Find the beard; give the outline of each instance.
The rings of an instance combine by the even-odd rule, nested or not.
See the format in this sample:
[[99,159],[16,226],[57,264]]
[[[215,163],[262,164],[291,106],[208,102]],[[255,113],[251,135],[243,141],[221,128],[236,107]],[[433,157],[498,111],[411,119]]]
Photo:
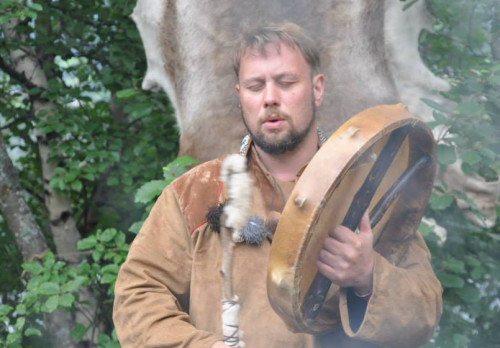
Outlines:
[[295,129],[292,124],[288,115],[284,114],[275,108],[271,109],[267,112],[267,115],[274,114],[288,121],[291,126],[291,129],[279,139],[274,139],[268,138],[259,128],[254,132],[252,131],[246,122],[242,110],[242,118],[247,130],[251,136],[254,143],[265,152],[271,155],[281,155],[294,150],[299,146],[309,133],[315,121],[316,115],[316,107],[314,103],[312,103],[312,116],[310,121],[304,129],[300,130]]

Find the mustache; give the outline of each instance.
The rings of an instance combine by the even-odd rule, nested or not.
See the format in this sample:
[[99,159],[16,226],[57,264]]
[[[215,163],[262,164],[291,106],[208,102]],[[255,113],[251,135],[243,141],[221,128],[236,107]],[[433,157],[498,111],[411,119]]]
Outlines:
[[272,118],[276,118],[280,119],[289,120],[290,118],[290,116],[286,113],[282,112],[282,111],[275,107],[272,107],[266,110],[264,115],[261,119],[262,122],[264,122]]

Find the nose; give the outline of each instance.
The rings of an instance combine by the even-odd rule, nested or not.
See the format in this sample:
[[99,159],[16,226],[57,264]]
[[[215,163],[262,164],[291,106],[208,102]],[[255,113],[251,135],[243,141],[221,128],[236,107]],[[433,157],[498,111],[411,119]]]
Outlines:
[[266,108],[269,107],[274,107],[279,106],[280,100],[279,91],[277,87],[272,83],[266,86],[264,94],[264,105]]

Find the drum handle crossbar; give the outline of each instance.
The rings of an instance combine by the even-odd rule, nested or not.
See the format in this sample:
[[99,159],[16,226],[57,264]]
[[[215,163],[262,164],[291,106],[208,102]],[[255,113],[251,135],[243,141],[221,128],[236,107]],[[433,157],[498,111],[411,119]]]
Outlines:
[[415,162],[411,167],[407,168],[403,174],[399,177],[391,187],[378,202],[370,213],[370,224],[373,229],[378,223],[384,215],[387,209],[398,196],[404,186],[408,185],[407,184],[419,170],[423,168],[432,163],[432,157],[428,155],[424,155]]
[[[393,131],[361,187],[355,195],[346,215],[345,216],[342,225],[354,231],[357,228],[362,217],[369,205],[375,192],[392,162],[405,138],[409,131],[409,126],[404,126]],[[304,318],[308,321],[314,321],[320,312],[329,289],[331,285],[331,281],[321,273],[317,272],[309,289],[305,297],[303,309]]]

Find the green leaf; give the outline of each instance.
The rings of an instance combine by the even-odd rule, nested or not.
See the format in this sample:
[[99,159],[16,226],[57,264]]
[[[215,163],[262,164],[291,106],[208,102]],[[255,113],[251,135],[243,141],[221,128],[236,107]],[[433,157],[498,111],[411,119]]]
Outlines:
[[76,179],[79,173],[79,171],[77,170],[70,170],[69,172],[64,175],[64,179],[66,182],[70,182]]
[[36,3],[32,3],[28,5],[29,8],[36,11],[40,12],[43,11],[43,8],[41,4]]
[[98,343],[102,345],[105,345],[110,342],[110,338],[106,334],[100,333],[98,335]]
[[449,111],[442,105],[432,100],[425,98],[420,99],[426,104],[432,108],[442,112],[444,113],[448,113]]
[[95,236],[91,236],[89,237],[78,241],[77,245],[77,249],[80,250],[85,250],[94,248],[98,243],[96,238]]
[[26,305],[23,303],[21,303],[16,306],[16,312],[21,315],[25,315],[27,312]]
[[432,231],[433,230],[431,226],[422,221],[419,226],[418,229],[421,235],[425,237],[425,236],[429,235]]
[[119,265],[114,264],[110,264],[101,268],[101,272],[102,274],[107,273],[118,274],[120,267]]
[[482,105],[478,103],[474,102],[462,102],[456,107],[456,112],[469,116],[474,116],[479,114],[484,111],[484,109]]
[[470,340],[465,336],[461,334],[457,333],[453,334],[453,342],[459,346],[467,347],[467,346],[470,342]]
[[4,24],[8,22],[13,18],[14,18],[11,14],[7,13],[8,14],[1,15],[0,18],[0,25]]
[[99,236],[99,240],[103,242],[110,242],[116,235],[118,230],[110,228],[105,230]]
[[420,0],[412,0],[410,1],[404,5],[402,10],[405,11],[413,5],[418,1]]
[[469,266],[478,267],[482,265],[482,263],[475,257],[470,255],[466,255],[464,259],[467,265]]
[[494,151],[490,150],[491,149],[484,147],[482,147],[478,149],[478,151],[481,155],[482,156],[490,160],[495,160],[497,156]]
[[437,148],[437,157],[440,164],[447,165],[453,164],[456,160],[456,156],[454,148],[451,146],[440,144]]
[[105,273],[100,280],[100,283],[103,284],[110,284],[116,281],[117,275],[115,274]]
[[21,339],[21,331],[19,330],[11,333],[10,332],[8,336],[6,341],[7,347],[11,348],[15,348],[20,347],[22,346],[18,343]]
[[466,273],[465,266],[464,262],[451,257],[447,259],[446,259],[444,263],[445,266],[447,270],[456,274],[462,274]]
[[477,151],[471,150],[466,150],[460,154],[460,156],[463,161],[464,162],[470,165],[473,165],[477,163],[481,160],[481,157]]
[[74,292],[78,290],[82,285],[86,283],[87,279],[86,277],[80,276],[79,276],[65,284],[61,287],[61,290],[64,292]]
[[445,209],[450,206],[453,202],[454,200],[453,196],[449,195],[445,195],[439,196],[432,194],[430,199],[429,202],[431,209],[437,210],[441,210]]
[[26,320],[27,319],[23,316],[19,317],[18,317],[14,326],[18,331],[22,331],[22,330],[24,327]]
[[30,336],[42,336],[41,330],[31,327],[24,332],[24,335],[29,337]]
[[22,268],[27,272],[32,274],[33,275],[37,275],[41,273],[42,273],[44,268],[38,262],[34,261],[27,261],[29,262],[25,262],[22,264]]
[[45,254],[43,263],[45,268],[52,268],[52,267],[55,263],[55,257],[53,253],[51,252],[49,252]]
[[83,186],[81,181],[77,180],[71,183],[71,187],[74,191],[79,192],[80,192]]
[[97,262],[101,259],[103,252],[97,249],[95,249],[92,253],[92,257],[95,262]]
[[475,303],[479,301],[480,299],[480,292],[475,286],[468,284],[462,288],[457,291],[458,294],[461,299],[468,303]]
[[125,90],[118,91],[116,94],[117,98],[119,99],[123,99],[130,98],[136,95],[137,95],[137,91],[134,89],[123,89]]
[[71,337],[76,341],[80,341],[84,336],[91,326],[90,325],[86,327],[83,325],[79,323],[76,323],[74,328],[71,332]]
[[54,295],[59,293],[60,289],[59,284],[52,282],[48,282],[40,285],[35,291],[37,294],[42,295]]
[[133,223],[129,228],[129,230],[131,233],[138,234],[144,222],[143,220]]
[[115,177],[109,177],[107,180],[107,185],[112,186],[117,186],[119,183],[118,179]]
[[171,181],[185,173],[187,171],[187,167],[197,164],[197,162],[194,158],[187,156],[180,156],[168,164],[167,166],[163,167],[164,174],[164,178]]
[[49,297],[45,303],[45,311],[50,313],[54,311],[58,307],[59,303],[59,295],[54,295],[50,297]]
[[83,260],[77,267],[77,269],[79,274],[88,274],[91,270],[91,268],[87,260]]
[[139,119],[150,115],[152,111],[152,106],[149,104],[144,103],[140,103],[132,106],[127,110],[133,120]]
[[8,315],[11,311],[12,311],[13,307],[6,305],[0,304],[0,317]]
[[470,275],[473,280],[480,280],[483,276],[485,272],[483,267],[477,266],[479,267],[474,267],[472,271],[471,270]]
[[455,275],[447,273],[442,272],[438,272],[440,273],[437,273],[438,278],[444,288],[462,288],[464,285],[464,280],[461,278]]
[[85,173],[81,175],[81,177],[89,181],[94,181],[95,179],[95,175],[92,173]]
[[72,306],[75,300],[75,297],[71,294],[67,293],[59,297],[59,305],[63,307],[67,307],[68,308]]
[[161,194],[161,193],[167,184],[165,180],[154,180],[149,182],[148,182],[141,186],[137,191],[134,200],[137,203],[147,203],[151,201],[156,197]]

